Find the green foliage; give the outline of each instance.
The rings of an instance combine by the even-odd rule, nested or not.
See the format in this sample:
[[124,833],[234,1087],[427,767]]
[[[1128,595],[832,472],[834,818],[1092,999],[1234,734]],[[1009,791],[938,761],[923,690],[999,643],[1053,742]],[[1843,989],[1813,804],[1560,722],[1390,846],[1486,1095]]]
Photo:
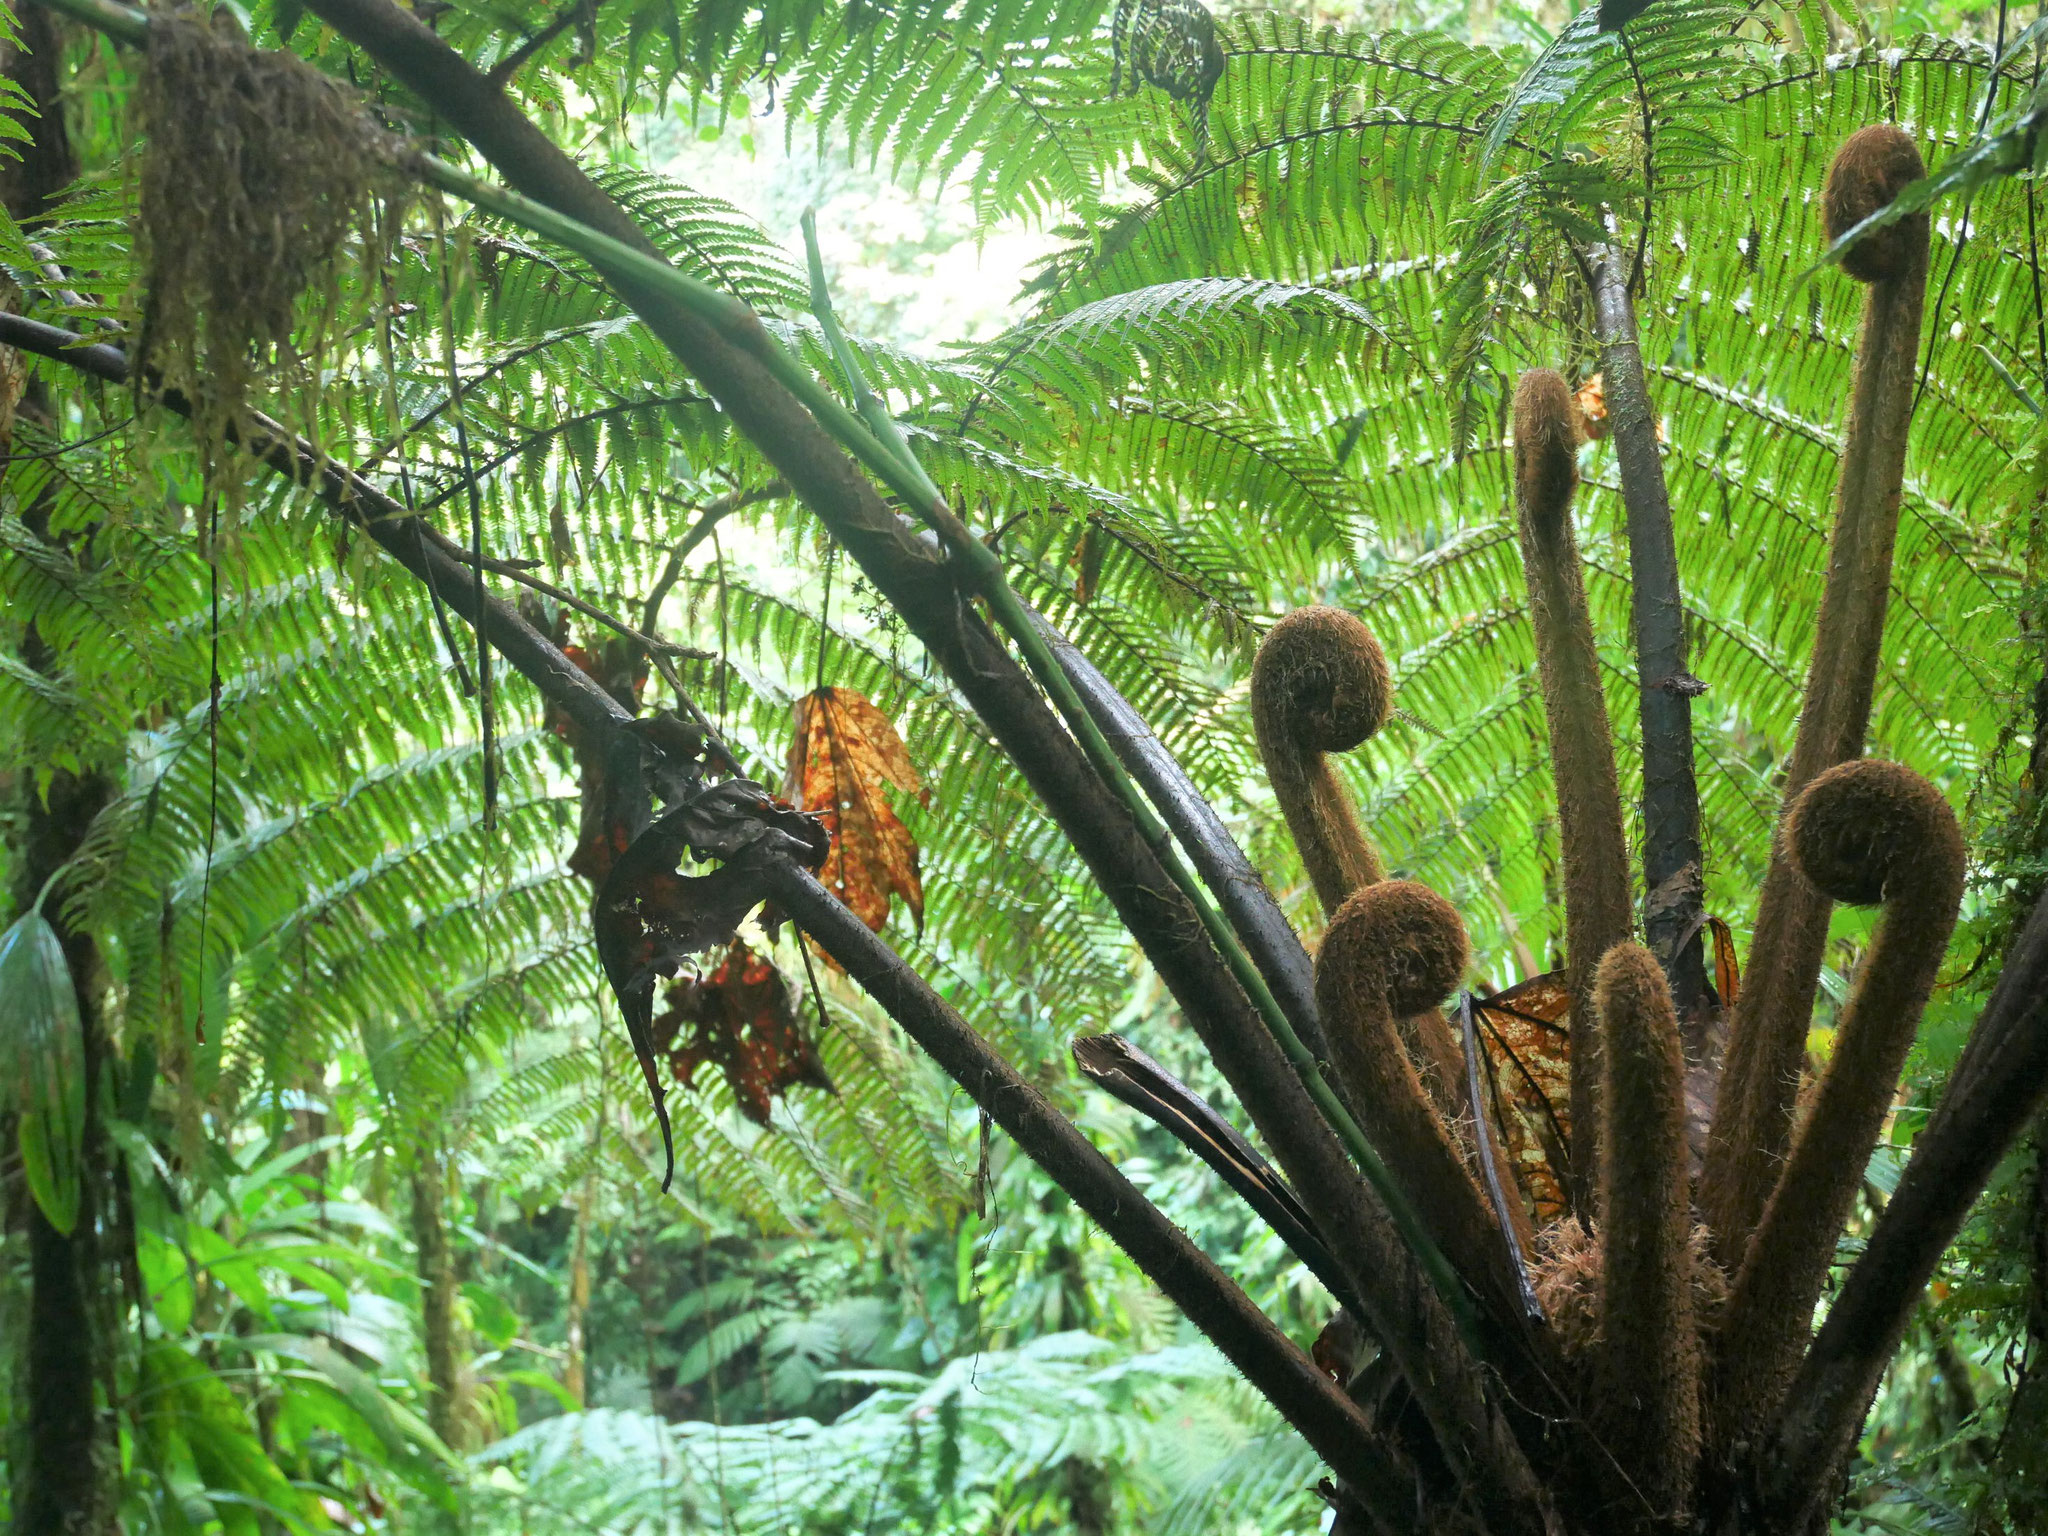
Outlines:
[[78,1220],[80,1193],[80,1164],[87,1086],[74,981],[60,939],[37,906],[0,935],[0,1078],[7,1086],[7,1106],[16,1116],[23,1176],[36,1205],[53,1228],[68,1236]]
[[[107,767],[120,789],[82,849],[65,910],[100,938],[125,1076],[107,1129],[131,1183],[136,1271],[121,1364],[133,1529],[236,1531],[448,1515],[490,1530],[1057,1528],[1099,1494],[1130,1530],[1312,1529],[1314,1464],[1037,1174],[996,1144],[984,1186],[973,1110],[842,977],[804,991],[835,1093],[799,1092],[760,1130],[711,1076],[675,1095],[676,1193],[653,1191],[651,1125],[588,943],[588,888],[564,867],[579,822],[577,764],[527,687],[500,679],[498,824],[484,828],[476,708],[421,589],[301,494],[255,472],[211,539],[196,448],[173,420],[37,362],[47,407],[19,412],[0,494],[0,769],[27,785],[59,768]],[[653,111],[714,121],[773,105],[783,130],[929,194],[968,198],[982,230],[1042,227],[1055,242],[1003,334],[935,353],[858,335],[850,343],[939,487],[999,547],[1016,588],[1076,638],[1175,750],[1296,914],[1312,903],[1257,773],[1243,685],[1264,623],[1307,599],[1355,608],[1387,644],[1405,714],[1343,767],[1392,866],[1461,906],[1488,982],[1545,968],[1561,944],[1555,816],[1510,513],[1504,403],[1523,366],[1592,367],[1571,245],[1605,238],[1641,257],[1645,359],[1662,416],[1693,647],[1710,908],[1746,932],[1809,648],[1859,296],[1823,259],[1816,194],[1839,139],[1880,116],[1913,125],[1937,170],[1922,196],[1970,192],[1970,232],[1937,220],[1934,298],[1872,746],[1925,772],[1988,829],[2005,814],[2036,656],[2022,645],[2044,359],[2033,200],[2034,92],[1969,41],[1863,35],[1837,10],[1654,5],[1616,38],[1583,12],[1551,40],[1490,48],[1427,32],[1369,34],[1268,13],[1230,15],[1206,130],[1156,88],[1110,100],[1109,6],[1010,0],[948,7],[642,1],[579,9],[511,82],[560,139],[612,155],[604,182],[680,268],[749,302],[822,379],[835,379],[795,261],[746,216],[642,155]],[[491,553],[704,654],[678,669],[755,778],[780,781],[792,700],[821,680],[867,693],[898,723],[934,800],[901,810],[923,849],[927,925],[886,935],[1304,1342],[1329,1312],[1315,1283],[1176,1149],[1078,1086],[1063,1059],[1074,1034],[1123,1026],[1197,1086],[1215,1089],[1094,887],[970,711],[728,420],[579,260],[478,215],[415,209],[376,268],[346,262],[323,376],[272,375],[292,418],[460,541],[473,479]],[[68,298],[7,224],[0,250],[30,316],[76,327],[133,322],[125,63],[110,51],[72,58],[89,176],[36,236],[67,273]],[[468,1454],[429,1431],[417,1255],[401,1190],[424,1148],[449,1158]],[[1637,793],[1626,558],[1612,450],[1591,443],[1576,518],[1628,801]],[[1942,1318],[1991,1398],[2026,1278],[1979,1232],[1953,1278],[1996,1276]],[[1922,1436],[1933,1328],[1908,1351],[1873,1449],[1949,1474],[1956,1423]],[[459,4],[436,17],[440,34],[487,69],[548,24],[551,6]],[[279,5],[259,22],[331,74],[375,75],[334,36]],[[7,1080],[81,1104],[84,1079],[48,1052]],[[602,634],[546,597],[520,594],[535,618],[596,654]],[[10,1047],[37,1012],[0,978]],[[467,456],[454,429],[443,347],[461,369]],[[671,571],[671,553],[727,501],[740,504]],[[789,978],[804,974],[795,941],[760,938]],[[62,1135],[36,1198],[61,1203]],[[17,924],[4,965],[43,953]]]

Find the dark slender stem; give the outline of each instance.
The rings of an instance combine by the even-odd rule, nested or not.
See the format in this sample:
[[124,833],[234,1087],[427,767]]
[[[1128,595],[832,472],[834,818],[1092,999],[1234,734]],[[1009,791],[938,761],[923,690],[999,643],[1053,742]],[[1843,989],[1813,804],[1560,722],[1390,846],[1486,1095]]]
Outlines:
[[[570,416],[517,439],[470,469],[465,470],[456,481],[439,489],[421,505],[420,511],[430,510],[465,492],[472,492],[481,479],[503,464],[524,454],[538,445],[576,426],[608,420],[637,411],[680,405],[709,403],[701,395],[678,394],[650,399],[627,401]],[[477,380],[471,379],[464,387],[464,396],[473,395]]]
[[975,1101],[1162,1289],[1351,1487],[1389,1530],[1415,1530],[1414,1510],[1400,1468],[1380,1448],[1362,1412],[1302,1354],[1217,1266],[1134,1187],[1095,1147],[874,933],[807,872],[786,857],[762,862],[771,896]]
[[681,576],[684,564],[690,554],[715,532],[718,524],[732,513],[760,502],[787,497],[791,491],[786,482],[778,479],[747,491],[737,491],[713,501],[702,508],[698,519],[672,551],[645,601],[641,629],[649,636],[654,635],[660,607]]
[[1509,1201],[1519,1198],[1505,1190],[1493,1141],[1483,1071],[1483,1059],[1474,1021],[1474,1000],[1470,991],[1462,991],[1458,998],[1462,1042],[1472,1114],[1474,1148],[1494,1215],[1506,1245],[1526,1317],[1533,1325],[1545,1322],[1543,1309],[1534,1289]]
[[[483,549],[483,514],[480,489],[472,457],[462,383],[456,357],[453,324],[452,285],[441,201],[437,198],[432,201],[435,233],[441,256],[439,277],[443,358],[449,385],[449,409],[468,504],[472,574],[476,612],[483,611],[488,595]],[[494,688],[488,643],[480,627],[476,634],[475,662],[481,742],[482,790],[482,829],[488,831],[495,829],[498,782]]]
[[1329,1055],[1315,1004],[1313,967],[1299,937],[1253,865],[1178,762],[1140,716],[1076,645],[1035,611],[1032,617],[1115,753],[1144,790],[1213,895],[1303,1041],[1322,1060]]
[[1766,1497],[1788,1512],[1809,1509],[1829,1488],[1934,1269],[2003,1157],[2048,1095],[2048,894],[2043,894],[2010,950],[2006,963],[1931,1120],[1916,1141],[1913,1156],[1815,1339],[1786,1400],[1765,1478]]
[[543,26],[492,67],[488,76],[493,84],[502,87],[510,82],[521,67],[588,12],[594,12],[595,6],[592,0],[569,0],[568,4]]
[[1654,123],[1649,95],[1632,42],[1625,27],[1619,37],[1637,93],[1642,126],[1644,187],[1643,212],[1628,283],[1630,291],[1640,291],[1654,208]]
[[1361,1318],[1365,1310],[1336,1266],[1305,1208],[1278,1174],[1238,1131],[1206,1102],[1140,1049],[1116,1034],[1078,1037],[1070,1048],[1079,1071],[1111,1095],[1161,1126],[1213,1171],[1254,1210],[1339,1302]]
[[1672,517],[1623,256],[1609,246],[1586,252],[1603,376],[1623,494],[1630,551],[1632,614],[1638,665],[1643,763],[1643,853],[1646,939],[1665,970],[1682,1024],[1697,1011],[1707,990],[1698,916],[1702,910],[1700,816],[1692,743],[1691,701],[1699,686],[1690,674]]

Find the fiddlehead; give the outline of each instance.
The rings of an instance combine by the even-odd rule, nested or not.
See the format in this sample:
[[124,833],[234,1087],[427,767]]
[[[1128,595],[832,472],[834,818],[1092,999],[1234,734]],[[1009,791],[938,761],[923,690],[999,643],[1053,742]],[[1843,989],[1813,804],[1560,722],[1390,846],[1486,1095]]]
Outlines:
[[1572,395],[1562,376],[1550,370],[1532,370],[1521,377],[1514,403],[1514,464],[1519,536],[1549,731],[1565,878],[1567,982],[1572,998],[1573,1044],[1570,1087],[1573,1204],[1589,1218],[1598,1161],[1599,1016],[1592,999],[1594,971],[1610,947],[1629,938],[1632,924],[1628,859],[1609,722],[1569,509],[1577,480]]
[[[1316,961],[1317,998],[1344,1095],[1391,1170],[1421,1209],[1450,1260],[1470,1279],[1487,1278],[1503,1316],[1514,1316],[1519,1303],[1498,1225],[1417,1068],[1422,1055],[1413,1032],[1430,1021],[1449,1034],[1437,1006],[1456,985],[1470,957],[1465,927],[1455,911],[1439,894],[1411,881],[1383,881],[1356,892],[1337,912]],[[1518,1207],[1519,1237],[1527,1251],[1532,1241]]]
[[1786,852],[1801,876],[1828,899],[1862,905],[1883,902],[1883,913],[1837,1027],[1834,1053],[1814,1092],[1800,1133],[1734,1282],[1717,1365],[1714,1426],[1722,1443],[1756,1438],[1756,1429],[1778,1402],[1807,1342],[1810,1320],[1867,1161],[1891,1104],[1920,1016],[1935,983],[1957,915],[1965,871],[1964,847],[1954,813],[1933,785],[1899,764],[1866,760],[1840,765],[1815,779],[1796,803],[1785,827]]
[[[1928,217],[1916,213],[1852,247],[1842,266],[1867,285],[1822,603],[1783,803],[1789,809],[1818,774],[1861,754],[1871,709],[1886,607],[1910,422],[1927,265]],[[1780,841],[1762,890],[1749,966],[1735,1016],[1699,1197],[1723,1264],[1738,1269],[1751,1231],[1770,1196],[1788,1139],[1801,1057],[1826,938],[1830,899],[1794,873]],[[1911,139],[1892,125],[1876,125],[1852,134],[1835,157],[1824,196],[1824,217],[1831,241],[1886,204],[1925,170]]]
[[1325,754],[1354,748],[1378,732],[1391,710],[1392,682],[1382,649],[1365,624],[1349,613],[1324,605],[1294,610],[1274,625],[1260,646],[1254,664],[1251,689],[1255,731],[1265,770],[1326,914],[1333,916],[1352,891],[1384,879],[1384,870]]
[[1692,1245],[1683,1061],[1677,1018],[1663,972],[1647,949],[1628,942],[1611,947],[1597,968],[1596,994],[1603,1049],[1603,1129],[1600,1160],[1601,1324],[1598,1362],[1604,1435],[1644,1495],[1663,1517],[1678,1514],[1689,1498],[1699,1444],[1700,1349],[1694,1306],[1695,1260]]

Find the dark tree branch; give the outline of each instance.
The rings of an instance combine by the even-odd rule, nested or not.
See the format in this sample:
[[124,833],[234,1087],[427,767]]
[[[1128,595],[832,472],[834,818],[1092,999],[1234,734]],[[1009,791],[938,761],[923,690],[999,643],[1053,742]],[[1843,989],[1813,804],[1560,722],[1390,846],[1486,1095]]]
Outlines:
[[1641,355],[1626,256],[1610,247],[1597,247],[1585,253],[1603,376],[1623,494],[1630,549],[1631,603],[1638,665],[1643,762],[1645,937],[1666,972],[1681,1022],[1694,1018],[1707,994],[1698,917],[1702,907],[1700,817],[1692,744],[1690,672],[1671,511]]
[[[1916,1142],[1912,1158],[1833,1305],[1787,1396],[1763,1482],[1768,1505],[1795,1516],[1811,1510],[1825,1497],[1935,1267],[2003,1157],[2048,1095],[2048,895],[2042,896],[2021,932],[1934,1114]],[[1785,1529],[1804,1528],[1796,1518]]]
[[[1477,1505],[1500,1532],[1541,1531],[1540,1494],[1527,1462],[1456,1328],[1289,1064],[1126,808],[1111,794],[1025,674],[963,597],[935,543],[905,526],[837,444],[744,343],[747,326],[713,327],[625,273],[606,273],[614,288],[695,375],[864,570],[993,732],[1074,844],[1263,1133],[1349,1276],[1374,1303],[1373,1326],[1398,1361]],[[314,0],[311,9],[434,107],[516,190],[646,253],[659,255],[636,225],[580,168],[448,45],[388,0]],[[1530,1339],[1502,1339],[1504,1366],[1525,1403],[1556,1403]]]
[[1302,1353],[1187,1236],[1161,1213],[1061,1114],[874,933],[793,860],[778,856],[761,860],[770,895],[798,926],[815,940],[1162,1289],[1330,1465],[1388,1532],[1418,1529],[1407,1474],[1380,1446],[1361,1410]]
[[[295,483],[312,486],[335,513],[364,532],[473,626],[478,613],[471,574],[441,535],[367,481],[260,414],[241,445],[250,454]],[[613,698],[511,607],[492,597],[483,602],[484,634],[491,644],[557,708],[600,739],[631,717]],[[126,353],[103,342],[79,346],[73,333],[19,316],[0,313],[0,342],[68,365],[107,383],[126,384],[130,375]],[[189,416],[189,404],[173,391],[159,397],[164,407]]]
[[787,497],[791,490],[785,481],[778,479],[747,491],[735,491],[702,507],[698,519],[672,551],[660,575],[650,590],[645,603],[641,628],[650,635],[654,634],[660,607],[679,579],[688,556],[710,536],[724,518],[739,510],[759,502]]

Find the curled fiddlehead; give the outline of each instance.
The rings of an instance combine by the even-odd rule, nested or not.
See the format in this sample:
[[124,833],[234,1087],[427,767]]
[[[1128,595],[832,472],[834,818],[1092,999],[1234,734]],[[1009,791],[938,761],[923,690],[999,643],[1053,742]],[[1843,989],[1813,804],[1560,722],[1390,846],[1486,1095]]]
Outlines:
[[[1336,913],[1316,961],[1317,994],[1334,1065],[1348,1100],[1385,1162],[1425,1215],[1439,1244],[1463,1274],[1490,1287],[1503,1316],[1514,1316],[1520,1297],[1498,1225],[1439,1109],[1419,1076],[1414,1028],[1431,1021],[1449,1033],[1437,1006],[1454,988],[1470,957],[1464,924],[1449,903],[1429,888],[1409,881],[1383,881],[1356,892]],[[1525,1250],[1532,1240],[1518,1206],[1513,1211]]]
[[1550,739],[1565,881],[1567,983],[1572,999],[1573,1047],[1570,1084],[1573,1204],[1589,1217],[1598,1161],[1599,1034],[1592,994],[1594,971],[1610,947],[1628,938],[1632,922],[1628,858],[1610,729],[1569,507],[1576,484],[1574,404],[1568,385],[1555,371],[1540,369],[1522,375],[1514,400],[1514,458],[1518,529]]
[[1863,760],[1840,765],[1814,779],[1794,806],[1785,828],[1786,852],[1801,878],[1828,899],[1860,905],[1883,903],[1882,915],[1837,1026],[1833,1055],[1812,1096],[1802,1127],[1733,1284],[1716,1371],[1715,1426],[1722,1443],[1753,1439],[1797,1367],[1840,1232],[1888,1110],[1921,1014],[1935,983],[1957,915],[1965,872],[1964,846],[1954,813],[1936,788],[1898,763]]
[[[1815,776],[1861,754],[1872,706],[1902,487],[1927,269],[1928,219],[1917,213],[1852,246],[1841,265],[1849,276],[1867,284],[1822,602],[1783,802],[1788,811]],[[1755,938],[1734,1020],[1698,1199],[1724,1264],[1736,1269],[1776,1181],[1790,1135],[1799,1066],[1826,940],[1830,898],[1793,871],[1781,838],[1760,896]],[[1860,130],[1845,142],[1832,164],[1822,207],[1830,241],[1842,235],[1925,173],[1919,153],[1904,131],[1885,123]]]
[[1286,615],[1265,636],[1254,663],[1251,689],[1255,730],[1263,764],[1325,912],[1332,916],[1354,890],[1385,878],[1382,862],[1360,827],[1354,809],[1324,754],[1354,749],[1382,729],[1391,708],[1392,681],[1382,648],[1364,623],[1346,611],[1326,606],[1309,606]]

